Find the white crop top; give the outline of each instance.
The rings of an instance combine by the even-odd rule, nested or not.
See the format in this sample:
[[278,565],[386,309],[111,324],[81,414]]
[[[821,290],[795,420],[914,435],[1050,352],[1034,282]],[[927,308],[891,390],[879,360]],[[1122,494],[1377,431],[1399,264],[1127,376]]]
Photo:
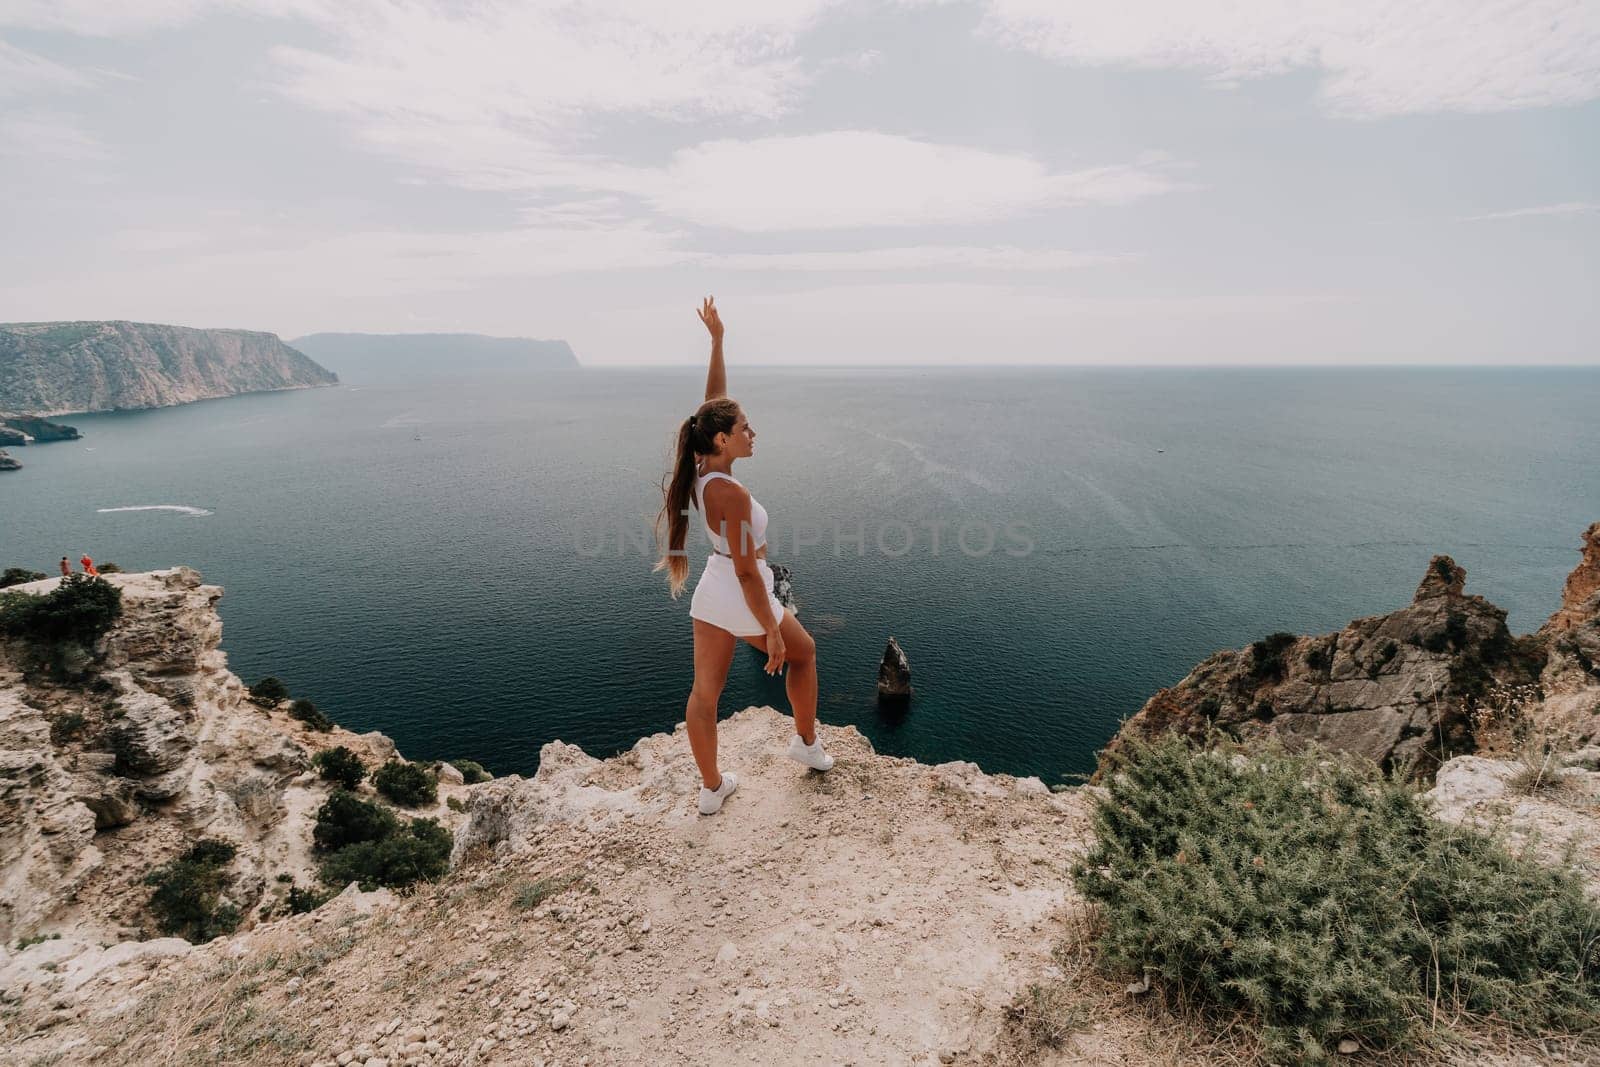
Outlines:
[[[713,471],[697,477],[695,488],[696,503],[700,511],[713,549],[724,555],[730,555],[726,540],[713,530],[705,508],[702,492],[705,483],[715,478],[723,478],[742,486],[738,480],[720,472]],[[766,545],[767,541],[765,535],[768,524],[768,515],[764,507],[751,496],[751,521],[749,533],[754,542],[752,550]],[[738,531],[730,531],[734,536],[738,536]]]

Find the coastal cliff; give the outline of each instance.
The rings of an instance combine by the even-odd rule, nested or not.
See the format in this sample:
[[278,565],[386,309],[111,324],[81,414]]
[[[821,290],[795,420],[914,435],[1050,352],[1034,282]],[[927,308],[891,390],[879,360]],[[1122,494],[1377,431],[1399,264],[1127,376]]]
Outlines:
[[[314,876],[311,813],[330,793],[308,766],[315,750],[340,743],[378,760],[394,750],[382,735],[316,734],[278,708],[253,705],[219,649],[218,589],[179,569],[109,578],[122,591],[124,614],[87,657],[69,661],[66,681],[25,663],[14,645],[0,658],[0,868],[0,1000],[0,1041],[30,1062],[141,1064],[164,1058],[260,1063],[496,1063],[949,1062],[1005,1049],[1011,1008],[1031,983],[1059,973],[1051,954],[1077,904],[1064,865],[1086,841],[1088,798],[955,762],[934,767],[879,755],[854,728],[820,728],[840,763],[824,777],[782,757],[791,722],[770,708],[748,708],[721,722],[721,757],[743,780],[718,819],[694,814],[697,773],[680,725],[606,761],[556,741],[544,747],[537,775],[450,786],[426,813],[456,827],[451,873],[407,896],[350,888],[308,914],[286,914],[282,874],[304,885]],[[145,875],[203,837],[237,846],[222,893],[244,914],[238,932],[201,944],[153,935]],[[42,595],[57,586],[54,578],[7,590]]]
[[[316,752],[343,745],[370,763],[397,756],[383,735],[316,730],[278,700],[251,701],[220,650],[219,589],[178,568],[109,578],[121,590],[123,614],[92,647],[44,662],[14,642],[0,643],[0,1042],[26,1062],[117,1064],[160,1062],[335,1065],[824,1063],[1217,1065],[1256,1062],[1150,992],[1160,983],[1100,973],[1091,946],[1105,920],[1072,874],[1107,827],[1109,790],[1093,785],[1059,791],[960,762],[931,766],[878,754],[855,728],[818,725],[838,764],[820,776],[782,758],[791,721],[770,708],[746,708],[719,723],[719,757],[742,781],[716,818],[694,813],[697,773],[681,724],[606,760],[559,741],[544,746],[537,774],[470,784],[441,772],[439,798],[422,811],[451,829],[449,871],[400,893],[329,885],[338,895],[298,915],[288,893],[317,878],[314,813],[333,793],[311,768]],[[1254,703],[1351,680],[1393,689],[1398,671],[1458,672],[1457,695],[1481,703],[1502,666],[1535,679],[1520,709],[1532,723],[1567,705],[1599,718],[1600,590],[1585,578],[1597,557],[1596,527],[1550,634],[1504,638],[1504,614],[1464,592],[1464,572],[1441,556],[1408,607],[1321,638],[1296,638],[1206,661],[1184,684],[1210,679],[1227,696],[1233,669],[1253,671]],[[1440,766],[1427,801],[1446,824],[1498,827],[1554,863],[1571,856],[1590,896],[1600,896],[1600,748],[1588,747],[1550,764],[1551,787],[1525,785],[1526,761],[1456,755]],[[148,873],[205,838],[235,847],[218,890],[241,913],[237,930],[202,943],[153,935]],[[1592,1044],[1529,1045],[1497,1029],[1438,1049],[1437,1064],[1524,1067],[1557,1046],[1567,1062],[1594,1062]],[[1362,720],[1379,738],[1409,740],[1371,700]],[[1151,858],[1153,879],[1196,868],[1182,852]],[[1473,696],[1462,660],[1477,656],[1490,679]],[[1469,739],[1487,751],[1490,737],[1469,714]],[[16,588],[40,597],[59,587],[51,578]],[[1280,740],[1307,736],[1290,709]],[[1224,713],[1246,743],[1275,735],[1253,733]],[[1300,662],[1328,644],[1328,666]]]
[[161,407],[243,393],[337,384],[338,377],[269,333],[224,329],[203,329],[116,321],[0,324],[0,415],[43,415]]

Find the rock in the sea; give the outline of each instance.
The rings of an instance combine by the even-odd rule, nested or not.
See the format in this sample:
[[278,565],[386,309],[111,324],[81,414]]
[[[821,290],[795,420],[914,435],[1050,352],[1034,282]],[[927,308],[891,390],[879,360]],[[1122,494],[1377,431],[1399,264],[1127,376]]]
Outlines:
[[31,416],[5,416],[0,422],[0,443],[7,443],[7,433],[15,434],[21,439],[12,443],[22,444],[81,439],[81,434],[76,428]]
[[894,637],[890,635],[878,671],[877,691],[880,701],[903,702],[909,700],[912,692],[909,662],[903,650]]
[[785,607],[798,611],[793,592],[793,576],[791,568],[781,564],[768,564],[774,576],[773,592],[775,597]]
[[0,471],[7,471],[18,470],[22,468],[22,464],[8,455],[3,449],[0,449]]

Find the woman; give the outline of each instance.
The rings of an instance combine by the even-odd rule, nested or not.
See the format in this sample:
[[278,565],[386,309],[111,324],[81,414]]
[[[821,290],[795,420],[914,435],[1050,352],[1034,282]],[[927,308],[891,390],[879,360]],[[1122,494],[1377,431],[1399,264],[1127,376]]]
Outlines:
[[656,526],[664,551],[655,569],[667,569],[671,594],[677,598],[687,581],[689,568],[685,548],[690,504],[701,512],[713,550],[692,597],[695,681],[685,711],[690,746],[702,778],[698,807],[701,814],[715,814],[737,786],[736,774],[719,771],[717,761],[717,705],[739,638],[767,653],[766,673],[784,673],[796,731],[787,756],[816,771],[826,771],[834,764],[816,735],[817,677],[814,640],[773,594],[773,573],[765,561],[768,513],[730,473],[736,459],[752,456],[756,436],[740,406],[727,395],[722,345],[724,330],[712,298],[707,297],[698,313],[711,335],[712,345],[704,404],[679,427],[674,468],[663,482],[664,505]]

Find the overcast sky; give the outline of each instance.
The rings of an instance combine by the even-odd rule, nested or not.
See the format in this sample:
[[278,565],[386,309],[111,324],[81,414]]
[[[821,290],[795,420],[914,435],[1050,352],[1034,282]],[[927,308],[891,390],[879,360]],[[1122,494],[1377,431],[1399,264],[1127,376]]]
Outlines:
[[115,318],[276,331],[469,332],[569,339],[586,364],[680,363],[704,358],[696,302],[714,292],[729,324],[729,358],[745,363],[1591,363],[1600,352],[1600,0],[1067,0],[473,3],[402,0],[0,0],[0,320]]

